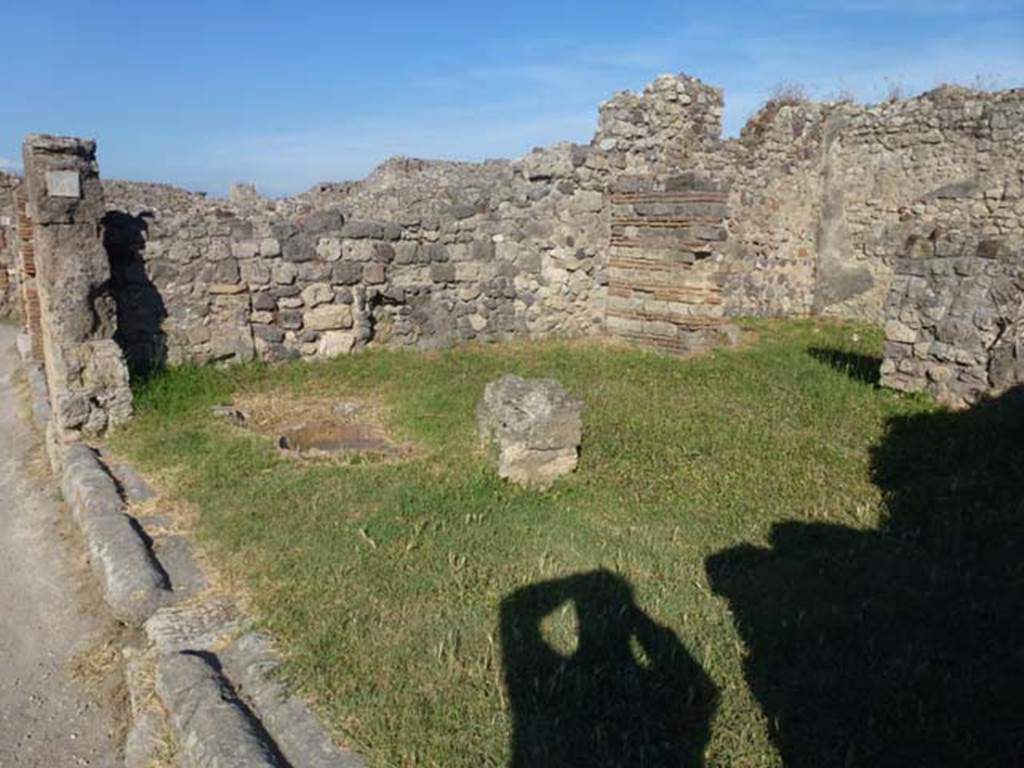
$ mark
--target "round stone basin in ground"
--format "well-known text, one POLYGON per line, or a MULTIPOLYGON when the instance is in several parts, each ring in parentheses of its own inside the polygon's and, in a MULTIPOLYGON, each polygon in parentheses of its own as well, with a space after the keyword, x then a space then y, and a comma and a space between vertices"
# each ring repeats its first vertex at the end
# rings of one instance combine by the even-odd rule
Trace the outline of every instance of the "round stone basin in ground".
POLYGON ((380 429, 370 425, 352 423, 344 424, 309 425, 284 432, 280 439, 280 446, 285 449, 299 452, 348 453, 394 454, 398 450, 385 438, 380 429))

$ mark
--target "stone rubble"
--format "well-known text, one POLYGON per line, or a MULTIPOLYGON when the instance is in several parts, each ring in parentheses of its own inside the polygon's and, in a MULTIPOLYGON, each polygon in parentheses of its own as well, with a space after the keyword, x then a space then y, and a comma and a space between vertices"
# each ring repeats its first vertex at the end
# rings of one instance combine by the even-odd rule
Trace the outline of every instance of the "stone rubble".
POLYGON ((558 478, 573 472, 577 468, 581 440, 583 403, 569 394, 558 382, 550 379, 526 379, 513 375, 507 375, 487 385, 477 411, 478 430, 483 446, 496 449, 498 475, 520 485, 548 486, 558 478))

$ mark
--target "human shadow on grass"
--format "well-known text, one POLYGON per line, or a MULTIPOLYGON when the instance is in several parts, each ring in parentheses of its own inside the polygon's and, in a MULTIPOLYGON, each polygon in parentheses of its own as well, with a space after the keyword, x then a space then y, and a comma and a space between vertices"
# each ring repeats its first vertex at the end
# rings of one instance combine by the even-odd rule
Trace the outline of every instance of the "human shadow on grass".
POLYGON ((110 261, 113 291, 117 307, 118 327, 115 339, 124 353, 133 381, 142 381, 165 366, 167 359, 167 344, 162 325, 168 314, 159 290, 147 274, 144 256, 151 213, 134 215, 121 211, 110 211, 103 217, 103 243, 110 261))
POLYGON ((808 350, 808 354, 816 360, 845 374, 854 380, 872 384, 878 384, 880 377, 880 368, 883 360, 879 357, 840 349, 812 347, 808 350))
POLYGON ((701 766, 717 697, 715 686, 672 631, 654 622, 635 603, 632 586, 620 576, 601 570, 528 586, 505 598, 500 608, 500 627, 505 676, 513 720, 511 768, 547 768, 632 766, 657 768, 701 766), (576 653, 567 657, 550 646, 542 637, 541 621, 566 603, 573 603, 579 621, 576 653))
POLYGON ((967 412, 945 412, 894 418, 873 456, 873 478, 887 499, 889 519, 875 531, 832 525, 789 522, 773 527, 769 547, 742 546, 710 557, 706 565, 714 591, 728 599, 747 650, 745 675, 766 716, 771 736, 788 768, 840 766, 1009 766, 1024 762, 1024 399, 1018 391, 967 412))

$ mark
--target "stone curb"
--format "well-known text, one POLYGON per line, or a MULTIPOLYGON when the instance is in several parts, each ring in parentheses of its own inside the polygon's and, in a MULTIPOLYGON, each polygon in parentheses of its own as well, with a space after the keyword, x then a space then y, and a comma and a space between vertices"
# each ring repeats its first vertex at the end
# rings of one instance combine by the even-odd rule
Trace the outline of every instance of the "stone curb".
POLYGON ((178 652, 165 655, 157 661, 156 689, 168 711, 172 722, 179 735, 179 742, 185 756, 194 768, 284 768, 288 765, 283 761, 258 722, 220 673, 211 657, 191 652, 178 652))
POLYGON ((30 407, 31 413, 35 426, 41 433, 45 434, 51 415, 47 383, 43 367, 32 359, 32 350, 31 339, 27 334, 21 333, 16 337, 16 347, 22 361, 29 389, 30 407))
POLYGON ((135 522, 127 513, 114 481, 104 469, 94 451, 82 443, 73 443, 64 450, 62 489, 65 499, 85 539, 91 562, 102 584, 105 599, 117 619, 138 628, 170 598, 168 580, 150 552, 135 522))
MULTIPOLYGON (((365 762, 353 752, 338 748, 307 705, 288 693, 273 675, 281 663, 266 635, 243 632, 246 621, 232 601, 221 597, 208 597, 197 602, 162 608, 144 625, 157 670, 156 693, 167 710, 186 763, 190 768, 236 764, 212 761, 216 755, 236 750, 238 744, 260 739, 262 752, 277 761, 252 763, 304 768, 365 768, 365 762), (210 723, 206 730, 191 723, 191 713, 201 709, 210 723), (213 706, 208 703, 214 689, 219 687, 221 698, 232 707, 213 706), (220 740, 224 743, 198 744, 199 739, 220 740), (239 724, 239 714, 250 723, 242 729, 239 724)), ((244 749, 250 752, 257 748, 250 744, 244 749)))
POLYGON ((280 663, 267 636, 251 632, 238 638, 220 654, 223 667, 242 695, 250 701, 279 749, 290 765, 306 768, 364 768, 365 762, 353 752, 336 747, 318 720, 304 703, 288 695, 284 687, 273 676, 280 663))
MULTIPOLYGON (((208 583, 191 558, 190 544, 181 536, 158 536, 169 551, 151 550, 146 530, 128 513, 126 504, 150 499, 154 495, 140 474, 128 465, 111 465, 86 443, 59 446, 62 494, 84 538, 92 567, 100 581, 106 602, 117 619, 133 627, 144 627, 149 649, 123 648, 131 713, 124 758, 126 768, 149 766, 170 719, 185 765, 200 768, 270 767, 275 768, 365 768, 365 762, 353 752, 338 748, 309 708, 271 677, 280 663, 265 635, 241 634, 242 618, 232 602, 208 596, 186 606, 173 607, 174 600, 205 589, 208 583), (213 648, 223 648, 224 668, 213 648), (167 571, 160 560, 164 553, 170 558, 167 571), (149 703, 156 695, 163 707, 149 703), (155 685, 149 672, 155 665, 155 685)), ((29 346, 19 341, 35 425, 46 433, 51 415, 44 370, 32 360, 29 346)))

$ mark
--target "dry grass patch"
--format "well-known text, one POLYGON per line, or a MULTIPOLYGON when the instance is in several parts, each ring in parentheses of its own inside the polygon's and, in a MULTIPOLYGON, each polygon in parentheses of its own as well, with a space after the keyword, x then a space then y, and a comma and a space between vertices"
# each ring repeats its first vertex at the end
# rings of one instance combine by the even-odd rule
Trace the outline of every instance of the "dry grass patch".
POLYGON ((392 438, 388 426, 387 410, 377 399, 366 397, 340 399, 323 395, 285 397, 273 392, 247 392, 234 399, 234 405, 244 416, 244 427, 273 439, 278 447, 293 457, 329 459, 346 463, 357 463, 361 461, 400 461, 414 457, 415 449, 411 443, 400 443, 392 438))

